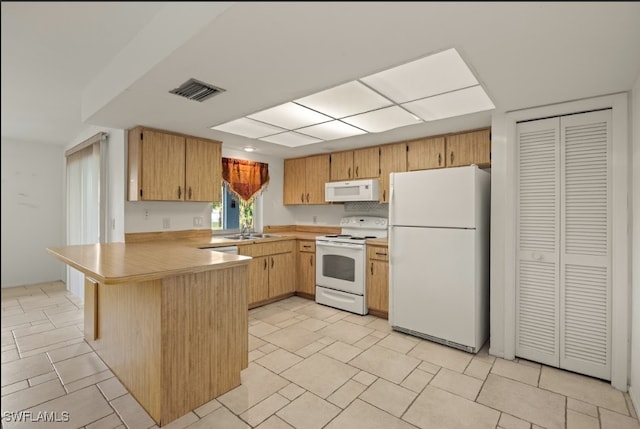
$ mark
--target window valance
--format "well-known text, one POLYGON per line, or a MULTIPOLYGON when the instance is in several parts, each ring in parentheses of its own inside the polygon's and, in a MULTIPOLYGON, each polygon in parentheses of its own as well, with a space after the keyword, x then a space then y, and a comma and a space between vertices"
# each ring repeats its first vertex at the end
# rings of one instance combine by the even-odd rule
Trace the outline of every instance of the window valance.
POLYGON ((222 173, 223 181, 228 185, 229 189, 237 195, 242 201, 250 201, 260 192, 265 188, 269 181, 268 163, 265 163, 222 157, 222 173))

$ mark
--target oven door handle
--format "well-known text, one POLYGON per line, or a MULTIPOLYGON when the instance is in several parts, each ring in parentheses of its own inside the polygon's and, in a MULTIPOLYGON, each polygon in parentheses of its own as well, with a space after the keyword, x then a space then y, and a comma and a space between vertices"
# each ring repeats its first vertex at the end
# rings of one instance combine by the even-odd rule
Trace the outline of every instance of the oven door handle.
POLYGON ((318 242, 316 242, 316 249, 319 247, 340 248, 346 248, 353 249, 364 250, 364 245, 360 244, 340 243, 318 242))

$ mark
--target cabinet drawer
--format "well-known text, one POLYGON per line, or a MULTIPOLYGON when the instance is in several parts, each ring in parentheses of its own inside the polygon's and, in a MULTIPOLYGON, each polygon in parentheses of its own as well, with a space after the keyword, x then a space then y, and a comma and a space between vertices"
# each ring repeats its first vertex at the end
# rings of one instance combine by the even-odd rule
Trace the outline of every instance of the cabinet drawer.
POLYGON ((282 241, 263 243, 256 243, 248 245, 240 246, 239 251, 240 254, 250 256, 261 256, 292 252, 295 250, 295 240, 286 240, 282 241))
POLYGON ((388 261, 388 248, 380 246, 373 246, 367 245, 367 258, 370 259, 385 261, 388 261))
POLYGON ((316 249, 315 248, 315 241, 307 240, 299 240, 298 243, 298 251, 301 252, 308 252, 315 253, 316 249))

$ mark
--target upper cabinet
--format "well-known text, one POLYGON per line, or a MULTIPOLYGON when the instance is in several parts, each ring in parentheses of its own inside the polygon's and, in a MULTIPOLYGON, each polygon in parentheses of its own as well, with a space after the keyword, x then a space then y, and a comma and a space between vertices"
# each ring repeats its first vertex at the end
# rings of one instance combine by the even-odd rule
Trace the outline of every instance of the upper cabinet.
POLYGON ((284 160, 284 175, 283 202, 286 205, 303 204, 326 204, 325 197, 325 183, 329 181, 330 177, 330 166, 329 155, 317 155, 304 158, 288 159, 284 160))
POLYGON ((424 138, 407 142, 407 171, 430 169, 445 167, 445 137, 435 137, 433 138, 424 138))
POLYGON ((379 201, 382 203, 388 203, 390 195, 390 185, 389 181, 391 173, 398 172, 403 172, 407 171, 407 143, 397 143, 395 144, 385 145, 380 147, 380 170, 379 193, 379 201))
POLYGON ((377 147, 369 147, 352 151, 339 152, 331 154, 331 166, 330 181, 337 181, 371 178, 378 178, 380 173, 379 148, 377 147))
POLYGON ((221 142, 139 127, 129 130, 128 147, 128 191, 129 201, 199 201, 206 202, 221 201, 221 142))
POLYGON ((490 167, 491 161, 490 150, 491 152, 490 129, 484 129, 476 131, 452 135, 446 137, 446 163, 447 167, 452 167, 476 164, 480 167, 490 167))

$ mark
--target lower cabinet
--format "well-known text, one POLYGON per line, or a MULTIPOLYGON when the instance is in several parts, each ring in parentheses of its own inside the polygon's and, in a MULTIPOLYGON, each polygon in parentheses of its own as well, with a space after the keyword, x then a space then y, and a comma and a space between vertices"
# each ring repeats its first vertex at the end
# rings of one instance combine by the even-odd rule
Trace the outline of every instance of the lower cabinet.
POLYGON ((239 254, 254 257, 249 265, 248 286, 248 300, 249 308, 255 307, 280 296, 290 295, 295 292, 295 240, 286 240, 282 241, 250 244, 239 246, 239 254))
POLYGON ((297 273, 296 292, 302 296, 309 298, 315 298, 315 273, 316 269, 315 242, 314 240, 298 240, 297 269, 297 273))
POLYGON ((389 298, 389 279, 388 256, 388 248, 384 246, 367 245, 367 279, 366 283, 367 291, 367 305, 370 314, 380 317, 388 318, 389 298))

